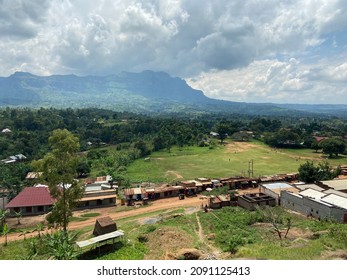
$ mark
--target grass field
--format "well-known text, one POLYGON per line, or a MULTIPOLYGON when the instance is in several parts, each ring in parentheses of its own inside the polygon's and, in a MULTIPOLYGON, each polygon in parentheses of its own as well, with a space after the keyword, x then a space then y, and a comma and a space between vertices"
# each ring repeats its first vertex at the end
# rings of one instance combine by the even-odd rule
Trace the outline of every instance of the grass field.
MULTIPOLYGON (((211 149, 207 147, 185 147, 180 149, 176 147, 172 148, 171 152, 165 151, 161 151, 152 153, 150 160, 138 159, 129 166, 126 173, 132 182, 172 182, 184 179, 192 179, 200 177, 216 178, 236 176, 248 176, 249 161, 253 160, 254 176, 269 175, 285 173, 297 172, 299 166, 307 161, 312 161, 317 162, 325 160, 322 154, 309 149, 273 149, 258 141, 250 142, 230 142, 224 145, 218 144, 215 148, 211 149)), ((335 159, 328 159, 329 163, 334 166, 347 163, 347 157, 340 157, 335 159)))
MULTIPOLYGON (((163 212, 161 211, 133 216, 117 220, 117 226, 126 232, 126 237, 122 243, 117 244, 117 250, 109 250, 100 255, 96 252, 90 251, 91 254, 84 255, 82 259, 117 260, 168 259, 183 259, 182 251, 192 252, 197 251, 204 254, 212 254, 221 259, 258 259, 291 260, 347 259, 347 225, 308 219, 300 215, 285 212, 280 208, 273 208, 287 217, 290 216, 292 220, 292 225, 287 238, 280 240, 274 231, 272 225, 263 221, 257 212, 251 212, 240 208, 227 207, 205 213, 201 211, 193 212, 188 208, 182 208, 163 212), (153 218, 157 221, 149 223, 153 218), (233 248, 233 252, 229 252, 233 248)), ((7 247, 0 243, 0 259, 26 259, 31 249, 33 241, 40 244, 37 236, 29 239, 10 242, 7 247)), ((77 232, 80 240, 90 237, 91 226, 77 232)), ((49 257, 45 250, 40 250, 34 259, 45 259, 49 257)))

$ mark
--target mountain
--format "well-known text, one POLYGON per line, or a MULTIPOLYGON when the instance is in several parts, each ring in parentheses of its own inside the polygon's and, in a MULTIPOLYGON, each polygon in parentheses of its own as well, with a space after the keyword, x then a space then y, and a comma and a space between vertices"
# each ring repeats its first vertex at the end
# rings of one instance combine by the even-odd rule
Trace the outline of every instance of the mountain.
POLYGON ((155 72, 147 70, 139 73, 122 72, 116 75, 100 76, 55 75, 49 76, 38 76, 24 72, 17 72, 10 76, 0 78, 0 106, 43 107, 70 108, 96 107, 121 111, 128 111, 138 113, 169 113, 192 112, 196 113, 215 112, 261 115, 293 115, 297 108, 293 107, 278 106, 277 104, 269 104, 234 102, 213 99, 206 97, 202 91, 191 88, 183 79, 171 76, 164 72, 155 72))

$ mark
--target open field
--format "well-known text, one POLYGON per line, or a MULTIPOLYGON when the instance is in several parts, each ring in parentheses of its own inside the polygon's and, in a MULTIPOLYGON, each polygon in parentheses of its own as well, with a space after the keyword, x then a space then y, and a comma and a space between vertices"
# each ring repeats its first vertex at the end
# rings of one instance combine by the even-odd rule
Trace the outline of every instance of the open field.
MULTIPOLYGON (((176 147, 171 149, 171 152, 165 151, 161 151, 152 153, 150 160, 138 159, 129 166, 126 173, 132 182, 173 182, 184 179, 193 179, 199 177, 204 177, 215 178, 237 176, 248 176, 249 161, 253 160, 254 164, 254 176, 269 175, 285 173, 297 172, 299 166, 307 161, 312 161, 316 162, 325 160, 322 154, 309 149, 273 149, 259 141, 254 141, 250 142, 230 142, 223 145, 218 144, 215 148, 211 149, 207 147, 185 147, 181 149, 176 147)), ((347 157, 341 157, 336 159, 328 159, 329 163, 334 166, 341 164, 346 164, 347 157)))

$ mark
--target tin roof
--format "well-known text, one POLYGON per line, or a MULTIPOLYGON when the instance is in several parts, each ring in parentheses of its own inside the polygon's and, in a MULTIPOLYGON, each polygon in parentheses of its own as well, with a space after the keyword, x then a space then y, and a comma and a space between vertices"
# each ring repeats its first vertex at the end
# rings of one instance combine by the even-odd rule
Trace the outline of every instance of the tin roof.
POLYGON ((33 206, 39 206, 52 205, 54 201, 53 197, 51 196, 48 188, 46 187, 26 187, 13 199, 6 205, 6 208, 26 207, 33 206))
POLYGON ((339 196, 335 194, 329 194, 327 195, 320 200, 322 201, 331 204, 340 208, 346 209, 347 211, 347 198, 340 196, 339 196))
POLYGON ((309 188, 303 191, 299 192, 300 195, 311 198, 311 199, 320 200, 322 197, 326 195, 326 194, 320 191, 319 191, 312 189, 309 188))
POLYGON ((145 189, 143 188, 127 188, 129 189, 124 189, 124 195, 128 196, 130 195, 145 194, 145 189))
POLYGON ((347 190, 347 179, 337 179, 333 180, 319 181, 323 184, 329 187, 339 191, 342 190, 347 190))

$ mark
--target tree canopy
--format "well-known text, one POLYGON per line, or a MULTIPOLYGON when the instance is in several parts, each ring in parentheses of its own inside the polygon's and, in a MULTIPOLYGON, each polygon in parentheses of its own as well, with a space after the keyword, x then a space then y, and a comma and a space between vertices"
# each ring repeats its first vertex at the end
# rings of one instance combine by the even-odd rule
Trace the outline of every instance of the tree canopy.
POLYGON ((326 180, 330 180, 333 179, 339 175, 341 171, 339 167, 335 169, 330 166, 328 162, 319 163, 316 167, 312 161, 311 162, 307 161, 307 162, 301 165, 300 166, 298 170, 299 172, 299 179, 307 183, 313 183, 316 181, 326 180))
POLYGON ((43 173, 42 179, 48 184, 51 194, 56 200, 53 208, 51 212, 47 217, 48 222, 63 227, 64 231, 66 231, 69 217, 72 216, 72 209, 75 207, 78 200, 82 195, 83 191, 81 187, 75 179, 78 162, 76 155, 80 148, 79 139, 66 129, 58 129, 53 131, 49 139, 50 152, 49 152, 40 160, 33 162, 33 167, 38 171, 43 173))

